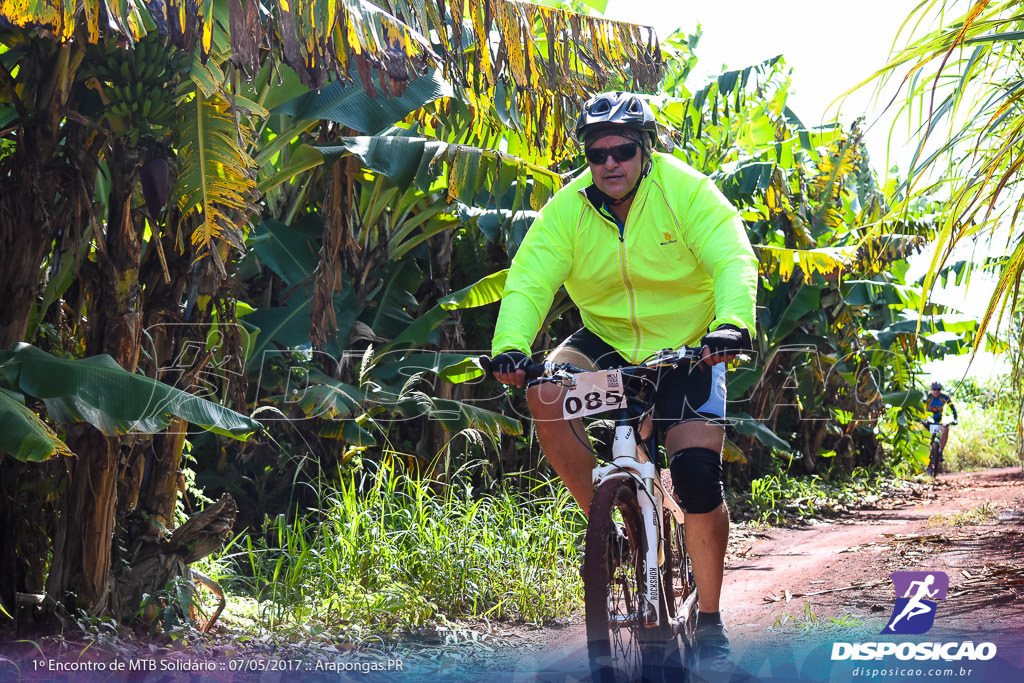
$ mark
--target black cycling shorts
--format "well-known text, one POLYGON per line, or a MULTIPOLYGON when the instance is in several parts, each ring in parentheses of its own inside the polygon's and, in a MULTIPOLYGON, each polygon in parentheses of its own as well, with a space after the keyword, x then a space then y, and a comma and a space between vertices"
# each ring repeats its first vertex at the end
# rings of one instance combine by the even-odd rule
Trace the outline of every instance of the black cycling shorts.
MULTIPOLYGON (((653 417, 663 431, 678 423, 690 420, 721 421, 725 415, 726 387, 724 362, 711 367, 702 363, 696 363, 658 371, 653 417)), ((547 360, 554 362, 566 362, 587 370, 610 369, 633 365, 602 339, 585 327, 570 336, 550 353, 547 360)))

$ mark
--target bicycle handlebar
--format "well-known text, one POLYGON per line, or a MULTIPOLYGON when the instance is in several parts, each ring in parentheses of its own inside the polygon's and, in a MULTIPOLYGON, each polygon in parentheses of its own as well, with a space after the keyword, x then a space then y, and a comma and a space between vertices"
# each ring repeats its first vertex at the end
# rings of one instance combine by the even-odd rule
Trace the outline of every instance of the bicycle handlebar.
MULTIPOLYGON (((636 365, 622 367, 617 369, 625 372, 638 369, 648 369, 673 365, 684 362, 692 362, 701 359, 701 348, 683 346, 677 349, 666 348, 656 353, 636 365)), ((548 377, 554 380, 589 371, 566 363, 554 363, 546 361, 541 363, 532 363, 522 367, 526 372, 526 382, 548 377)), ((491 357, 482 354, 478 358, 478 362, 488 378, 494 378, 491 368, 491 357)))

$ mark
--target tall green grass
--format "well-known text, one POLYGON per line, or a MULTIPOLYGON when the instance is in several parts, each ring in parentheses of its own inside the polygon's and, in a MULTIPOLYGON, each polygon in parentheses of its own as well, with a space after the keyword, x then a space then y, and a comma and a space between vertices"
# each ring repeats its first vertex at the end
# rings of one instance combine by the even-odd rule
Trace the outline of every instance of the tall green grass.
POLYGON ((341 484, 323 497, 320 507, 288 520, 282 516, 266 520, 263 536, 240 538, 214 564, 228 590, 257 600, 254 618, 269 630, 299 626, 343 635, 346 631, 376 634, 419 627, 429 622, 463 618, 506 618, 541 623, 569 613, 581 604, 580 549, 585 519, 562 485, 552 482, 538 482, 527 492, 507 486, 488 492, 474 490, 464 472, 446 483, 416 479, 383 465, 341 484))
POLYGON ((974 382, 963 382, 953 399, 958 411, 958 424, 950 428, 949 436, 944 453, 946 471, 959 471, 1019 465, 1016 424, 1018 405, 1011 391, 1008 377, 981 384, 974 382))

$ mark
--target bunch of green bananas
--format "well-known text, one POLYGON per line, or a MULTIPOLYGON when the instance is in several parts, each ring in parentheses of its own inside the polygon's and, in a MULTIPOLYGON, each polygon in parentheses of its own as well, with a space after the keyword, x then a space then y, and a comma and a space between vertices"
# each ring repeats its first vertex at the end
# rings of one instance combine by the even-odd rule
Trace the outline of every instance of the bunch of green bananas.
POLYGON ((169 128, 173 123, 175 111, 175 86, 185 68, 191 62, 191 55, 169 49, 163 36, 154 31, 140 38, 133 47, 96 48, 89 56, 90 72, 99 81, 106 107, 105 115, 114 130, 136 141, 140 136, 159 132, 159 128, 169 128))

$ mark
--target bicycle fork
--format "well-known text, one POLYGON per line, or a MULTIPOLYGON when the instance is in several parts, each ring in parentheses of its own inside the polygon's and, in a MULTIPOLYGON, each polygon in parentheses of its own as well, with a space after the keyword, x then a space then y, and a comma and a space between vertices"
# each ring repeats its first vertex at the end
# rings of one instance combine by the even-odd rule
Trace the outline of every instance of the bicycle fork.
POLYGON ((661 489, 654 484, 657 473, 653 462, 640 462, 637 457, 637 441, 633 425, 618 424, 615 429, 615 436, 612 449, 613 461, 612 466, 596 469, 594 473, 595 483, 611 473, 604 470, 618 471, 627 470, 630 476, 637 481, 638 499, 646 544, 643 566, 644 604, 643 624, 650 628, 660 623, 660 606, 659 547, 661 536, 661 489))

